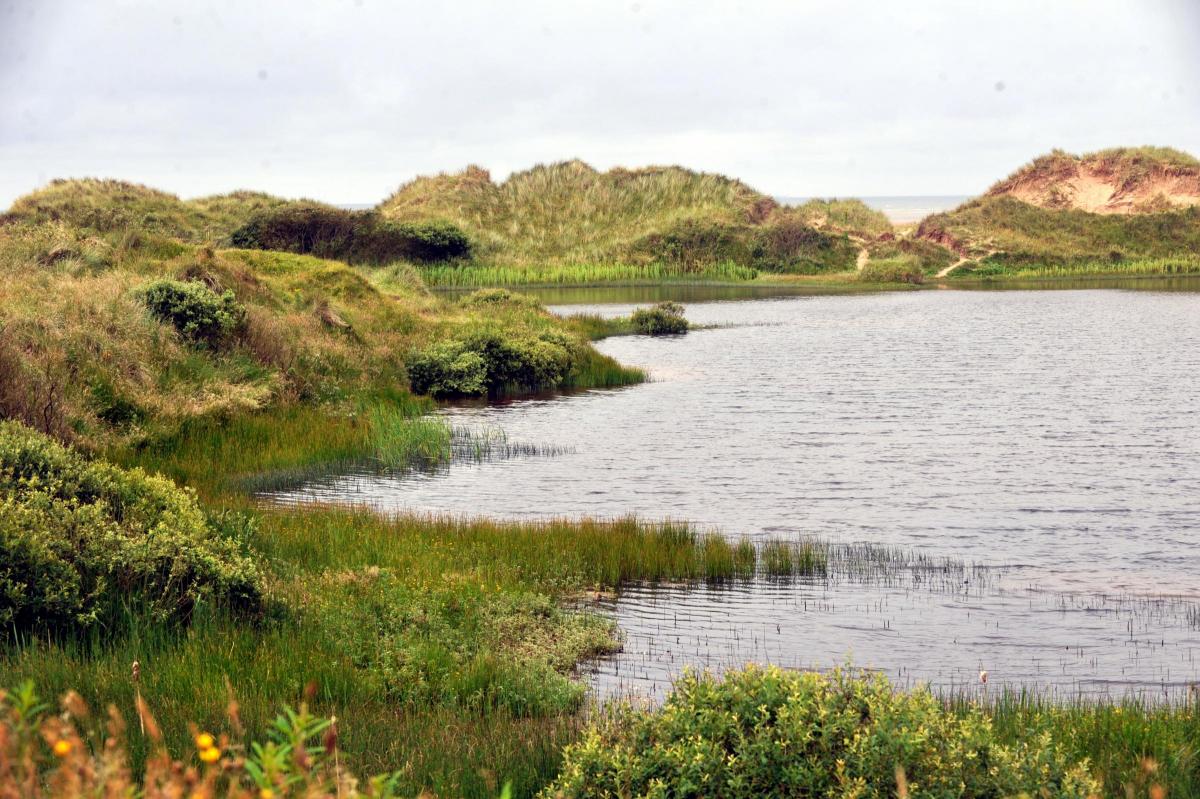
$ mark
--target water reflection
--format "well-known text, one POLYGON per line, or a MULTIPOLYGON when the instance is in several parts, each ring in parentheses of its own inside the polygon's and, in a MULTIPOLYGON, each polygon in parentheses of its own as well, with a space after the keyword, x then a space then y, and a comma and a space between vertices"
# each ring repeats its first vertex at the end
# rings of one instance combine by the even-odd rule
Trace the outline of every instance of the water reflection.
MULTIPOLYGON (((691 304, 687 314, 696 323, 725 326, 668 339, 632 337, 603 341, 602 348, 620 361, 648 368, 654 381, 631 388, 446 409, 455 422, 504 428, 510 439, 561 449, 563 455, 463 464, 437 476, 340 475, 278 496, 290 500, 354 500, 386 508, 527 518, 569 515, 674 517, 754 538, 812 536, 837 542, 888 545, 987 565, 1008 575, 970 600, 872 581, 748 588, 737 593, 629 588, 611 609, 631 635, 624 674, 640 659, 651 682, 688 662, 739 662, 768 655, 791 665, 831 665, 851 653, 896 676, 951 684, 977 673, 980 658, 1021 685, 1030 680, 1066 691, 1156 691, 1198 677, 1191 661, 1195 635, 1186 611, 1130 617, 1121 597, 1200 596, 1200 415, 1200 294, 1176 289, 1147 291, 923 291, 691 304), (668 654, 653 641, 671 607, 695 617, 668 654), (759 617, 776 620, 776 633, 734 646, 759 617), (699 641, 721 643, 707 656, 699 641)), ((622 307, 596 306, 577 310, 620 312, 622 307)))

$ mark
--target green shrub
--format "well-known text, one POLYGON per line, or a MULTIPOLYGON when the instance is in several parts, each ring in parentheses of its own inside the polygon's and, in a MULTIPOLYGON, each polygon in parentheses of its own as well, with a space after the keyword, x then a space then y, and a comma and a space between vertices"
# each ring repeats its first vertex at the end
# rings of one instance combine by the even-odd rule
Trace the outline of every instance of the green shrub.
POLYGON ((579 356, 579 345, 567 336, 555 331, 545 331, 536 335, 512 335, 490 326, 470 330, 459 339, 441 342, 410 356, 407 363, 411 388, 415 393, 441 397, 495 395, 508 390, 533 391, 558 387, 566 381, 579 356))
POLYGON ((682 305, 670 301, 660 303, 650 308, 641 308, 634 311, 630 318, 634 331, 640 334, 653 336, 683 334, 688 331, 689 325, 684 316, 684 309, 682 305))
POLYGON ((475 396, 484 394, 487 388, 487 369, 484 359, 478 353, 468 350, 461 341, 443 341, 410 356, 407 363, 408 375, 413 392, 438 397, 475 396))
POLYGON ((534 297, 511 291, 505 288, 485 288, 473 292, 463 300, 463 304, 472 307, 486 307, 504 305, 532 308, 541 308, 541 302, 534 297))
POLYGON ((870 261, 858 272, 858 280, 862 282, 875 283, 905 283, 920 284, 924 282, 924 271, 921 260, 917 257, 912 255, 902 255, 896 257, 870 261))
POLYGON ((1073 763, 1049 733, 1033 734, 1017 746, 998 744, 989 720, 975 709, 952 713, 926 689, 897 693, 884 677, 855 676, 839 669, 828 675, 752 666, 721 679, 690 674, 680 679, 663 707, 655 711, 626 711, 593 724, 578 743, 568 746, 559 778, 542 792, 544 797, 792 796, 884 799, 897 795, 898 770, 903 770, 908 795, 930 797, 1007 797, 1020 795, 1068 797, 1099 795, 1101 787, 1089 773, 1087 763, 1073 763))
POLYGON ((471 250, 470 241, 460 229, 446 222, 399 223, 385 220, 373 211, 352 211, 303 200, 258 211, 244 226, 231 233, 231 245, 239 248, 284 251, 358 263, 379 265, 402 260, 436 262, 468 257, 471 250))
POLYGON ((166 479, 102 462, 89 462, 75 452, 15 422, 0 422, 0 630, 80 631, 95 627, 110 629, 128 612, 145 612, 164 620, 186 620, 198 602, 208 601, 242 611, 258 611, 262 604, 262 575, 237 541, 218 534, 191 495, 166 479))
POLYGON ((664 232, 650 235, 637 243, 634 252, 645 253, 657 261, 678 266, 688 272, 701 272, 717 264, 731 263, 751 269, 780 273, 812 274, 853 269, 858 248, 843 234, 818 230, 793 217, 782 217, 772 222, 761 225, 716 223, 690 219, 679 222, 664 232))
POLYGON ((799 220, 785 217, 756 230, 756 259, 753 265, 760 270, 796 274, 814 274, 827 272, 846 271, 854 267, 858 247, 843 234, 827 232, 810 227, 799 220))
POLYGON ((934 274, 960 260, 958 254, 934 242, 916 238, 892 238, 878 240, 867 245, 871 260, 881 260, 909 256, 916 259, 921 269, 927 275, 934 274))
POLYGON ((489 326, 475 329, 467 333, 463 340, 466 347, 482 357, 486 366, 488 391, 495 393, 509 387, 531 390, 555 387, 564 379, 573 362, 572 344, 566 336, 548 330, 537 336, 510 336, 497 328, 489 326))
POLYGON ((195 343, 215 347, 224 343, 245 321, 245 310, 236 300, 231 290, 219 295, 202 283, 171 280, 160 280, 139 289, 138 296, 155 317, 174 326, 183 337, 195 343))
POLYGON ((442 221, 434 221, 418 223, 401 223, 386 221, 380 221, 376 223, 376 230, 388 231, 396 243, 397 250, 404 248, 408 259, 423 262, 436 262, 469 257, 471 253, 471 243, 465 233, 452 224, 442 221))
POLYGON ((232 233, 230 239, 233 246, 245 249, 275 250, 330 257, 349 251, 352 247, 356 225, 356 216, 353 212, 317 203, 300 201, 257 212, 243 226, 232 233))

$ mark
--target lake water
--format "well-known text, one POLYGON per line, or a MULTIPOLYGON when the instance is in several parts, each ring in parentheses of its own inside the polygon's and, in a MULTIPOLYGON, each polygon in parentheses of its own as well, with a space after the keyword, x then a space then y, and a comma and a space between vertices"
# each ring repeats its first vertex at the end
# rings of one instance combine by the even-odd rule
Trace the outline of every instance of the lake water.
MULTIPOLYGON (((881 670, 901 683, 925 681, 949 690, 979 690, 978 671, 991 673, 987 691, 1017 686, 1064 695, 1178 696, 1199 678, 1200 616, 1200 281, 1133 283, 1141 291, 924 291, 691 302, 690 321, 715 327, 676 338, 625 337, 601 342, 605 353, 650 371, 652 382, 631 388, 446 409, 458 423, 502 428, 511 441, 549 446, 561 454, 455 465, 437 474, 337 476, 279 495, 279 499, 369 502, 392 511, 431 511, 527 518, 568 515, 672 517, 718 528, 730 537, 816 537, 838 543, 883 545, 980 566, 962 579, 934 578, 900 567, 888 577, 857 577, 833 565, 827 578, 697 587, 630 586, 598 606, 626 631, 625 652, 588 670, 600 694, 660 694, 685 665, 720 669, 752 660, 823 669, 845 661, 881 670)), ((629 304, 558 307, 559 312, 628 313, 629 304)))

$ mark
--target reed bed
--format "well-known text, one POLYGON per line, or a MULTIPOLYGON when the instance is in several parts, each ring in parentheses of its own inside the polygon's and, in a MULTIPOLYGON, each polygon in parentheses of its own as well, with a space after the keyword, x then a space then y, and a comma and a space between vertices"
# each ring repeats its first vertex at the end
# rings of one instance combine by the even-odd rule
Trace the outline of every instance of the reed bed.
POLYGON ((462 288, 504 286, 525 286, 588 285, 610 283, 635 284, 669 282, 744 282, 756 279, 759 273, 754 269, 731 263, 723 263, 699 269, 664 263, 637 264, 619 263, 583 263, 570 265, 534 264, 527 266, 507 266, 478 264, 428 266, 418 268, 427 285, 438 288, 462 288))

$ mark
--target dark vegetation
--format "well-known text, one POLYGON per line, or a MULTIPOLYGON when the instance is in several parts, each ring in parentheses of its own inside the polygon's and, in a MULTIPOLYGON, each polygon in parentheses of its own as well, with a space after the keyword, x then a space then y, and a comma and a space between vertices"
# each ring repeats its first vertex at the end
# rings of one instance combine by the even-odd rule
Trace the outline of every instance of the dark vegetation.
POLYGON ((350 211, 312 202, 293 202, 256 212, 247 223, 231 233, 230 241, 233 246, 242 248, 284 251, 359 264, 381 265, 396 261, 425 263, 467 258, 471 252, 470 242, 460 230, 451 224, 436 220, 408 223, 388 221, 372 211, 350 211))
POLYGON ((826 232, 807 226, 797 219, 785 218, 781 211, 779 220, 759 225, 724 225, 692 220, 686 220, 660 233, 653 233, 632 245, 631 254, 635 257, 644 257, 676 267, 682 273, 698 273, 722 263, 730 263, 764 272, 808 275, 853 270, 858 248, 846 234, 826 232))
POLYGON ((636 309, 631 315, 630 321, 633 331, 640 334, 655 336, 684 334, 688 331, 689 325, 684 315, 684 309, 682 305, 672 302, 663 302, 649 308, 636 309))

